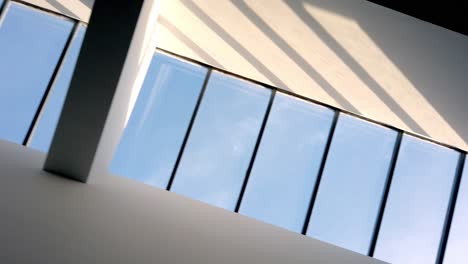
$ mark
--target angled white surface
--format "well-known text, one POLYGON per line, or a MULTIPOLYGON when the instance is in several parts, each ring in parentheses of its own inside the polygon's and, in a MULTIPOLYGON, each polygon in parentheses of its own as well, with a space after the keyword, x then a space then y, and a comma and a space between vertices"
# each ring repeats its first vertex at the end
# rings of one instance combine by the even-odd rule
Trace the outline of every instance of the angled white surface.
POLYGON ((289 263, 376 264, 382 262, 275 227, 217 208, 123 178, 110 176, 105 184, 83 184, 43 172, 41 167, 45 154, 0 140, 0 245, 0 262, 4 264, 16 263, 140 263, 215 264, 260 263, 279 264, 289 263))

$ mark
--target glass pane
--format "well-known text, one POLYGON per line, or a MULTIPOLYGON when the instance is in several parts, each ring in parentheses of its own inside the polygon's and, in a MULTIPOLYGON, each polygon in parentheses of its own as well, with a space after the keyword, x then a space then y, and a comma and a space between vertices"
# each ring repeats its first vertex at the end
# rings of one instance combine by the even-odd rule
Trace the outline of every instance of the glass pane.
POLYGON ((84 36, 86 29, 84 26, 80 25, 78 29, 71 45, 66 55, 64 63, 49 95, 46 102, 45 107, 34 130, 31 142, 29 143, 29 147, 45 152, 48 151, 62 108, 74 70, 84 36))
POLYGON ((156 53, 153 58, 137 101, 110 168, 111 172, 144 182, 144 183, 162 188, 166 188, 197 101, 207 72, 205 68, 178 60, 172 57, 156 53))
POLYGON ((73 26, 72 22, 10 1, 6 15, 0 27, 0 132, 0 138, 18 143, 22 143, 45 90, 53 73, 73 26))
POLYGON ((298 232, 302 230, 312 192, 315 185, 318 172, 333 118, 334 112, 330 109, 278 93, 275 98, 264 134, 241 205, 240 212, 251 217, 298 232))
POLYGON ((412 263, 417 264, 435 263, 437 253, 444 223, 459 155, 456 151, 408 136, 404 136, 402 141, 400 151, 395 170, 374 256, 379 259, 396 264, 412 263))
POLYGON ((337 245, 367 255, 374 228, 394 148, 396 142, 397 132, 341 113, 332 141, 308 228, 308 235, 323 241, 337 245))
POLYGON ((226 209, 233 210, 237 201, 241 186, 243 182, 266 110, 271 92, 270 90, 253 84, 217 73, 213 73, 211 77, 192 130, 172 187, 173 191, 226 209))
POLYGON ((468 257, 468 187, 468 158, 465 162, 463 175, 461 180, 459 192, 457 197, 455 210, 452 222, 444 260, 444 264, 463 264, 467 263, 468 257))

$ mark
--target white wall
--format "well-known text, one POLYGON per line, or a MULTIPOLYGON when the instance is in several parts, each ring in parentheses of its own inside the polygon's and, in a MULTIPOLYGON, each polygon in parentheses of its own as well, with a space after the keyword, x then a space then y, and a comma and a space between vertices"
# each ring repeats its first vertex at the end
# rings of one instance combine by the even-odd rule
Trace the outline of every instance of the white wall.
POLYGON ((91 10, 94 0, 24 0, 22 1, 30 3, 33 5, 45 8, 49 10, 63 14, 68 16, 85 22, 89 21, 91 10))
POLYGON ((0 141, 0 264, 42 263, 56 264, 91 263, 127 263, 228 264, 233 263, 277 264, 292 263, 369 264, 382 262, 342 249, 236 214, 195 201, 124 178, 109 176, 106 184, 83 184, 46 173, 41 168, 45 155, 12 143, 0 141))
POLYGON ((158 46, 273 85, 358 113, 368 117, 466 149, 468 140, 468 122, 465 122, 468 111, 466 100, 468 81, 468 37, 363 0, 250 0, 246 1, 188 0, 164 1, 159 21, 161 26, 158 46))
MULTIPOLYGON (((162 8, 159 20, 158 47, 207 63, 250 78, 268 83, 403 129, 418 133, 461 148, 468 149, 468 123, 464 120, 468 113, 468 107, 466 103, 468 79, 468 37, 363 0, 246 0, 160 0, 162 8)), ((87 21, 92 0, 27 0, 34 3, 87 21)))

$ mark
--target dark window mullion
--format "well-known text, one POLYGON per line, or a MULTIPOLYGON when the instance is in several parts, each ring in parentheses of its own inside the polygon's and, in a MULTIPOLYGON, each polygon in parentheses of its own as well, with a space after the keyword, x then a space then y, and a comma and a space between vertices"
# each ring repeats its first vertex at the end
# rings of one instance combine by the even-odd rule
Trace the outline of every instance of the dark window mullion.
POLYGON ((436 263, 438 264, 442 264, 443 262, 448 240, 452 222, 457 200, 459 190, 465 162, 466 154, 464 153, 460 153, 460 157, 458 162, 457 169, 453 185, 446 216, 442 234, 441 237, 436 263))
POLYGON ((268 105, 262 123, 254 150, 252 154, 248 169, 247 169, 246 173, 236 205, 234 212, 238 212, 239 211, 243 196, 244 196, 245 191, 255 160, 264 132, 270 113, 274 99, 276 94, 276 90, 271 90, 271 93, 268 105))
POLYGON ((172 172, 167 186, 165 190, 170 190, 172 186, 178 168, 185 149, 185 147, 187 143, 195 120, 198 113, 199 108, 204 95, 212 72, 212 68, 208 68, 208 72, 207 73, 198 98, 188 127, 185 135, 178 155, 172 172))
POLYGON ((340 112, 339 111, 335 111, 335 112, 332 123, 327 141, 327 143, 325 147, 321 164, 318 173, 315 186, 314 187, 309 204, 309 205, 306 216, 301 233, 304 235, 306 235, 311 216, 316 198, 319 188, 321 180, 324 170, 327 158, 328 158, 328 154, 332 141, 338 120, 340 112))
POLYGON ((34 131, 37 126, 38 121, 44 109, 49 96, 54 87, 60 73, 60 72, 64 66, 65 60, 70 49, 73 41, 76 37, 78 30, 80 22, 76 21, 75 22, 74 26, 70 34, 62 51, 58 61, 44 93, 38 106, 34 116, 31 122, 22 144, 27 147, 29 143, 30 144, 34 131))
POLYGON ((401 143, 402 142, 403 132, 399 131, 393 152, 391 162, 389 167, 388 174, 379 210, 376 220, 374 230, 371 241, 369 249, 368 256, 373 257, 375 250, 382 221, 391 185, 393 176, 395 169, 397 161, 401 143))
POLYGON ((1 6, 0 4, 0 28, 1 26, 1 25, 6 14, 7 8, 9 6, 10 2, 10 0, 5 0, 1 6))

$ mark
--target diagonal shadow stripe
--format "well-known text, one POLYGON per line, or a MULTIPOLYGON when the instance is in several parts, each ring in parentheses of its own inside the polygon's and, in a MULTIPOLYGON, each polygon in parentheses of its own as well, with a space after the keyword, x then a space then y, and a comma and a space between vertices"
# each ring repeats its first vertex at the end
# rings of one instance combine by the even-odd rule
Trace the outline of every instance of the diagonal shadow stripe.
POLYGON ((309 29, 321 38, 321 39, 354 73, 357 76, 365 83, 367 87, 371 89, 383 103, 407 125, 413 131, 426 136, 429 134, 409 115, 387 91, 381 86, 377 82, 334 38, 326 30, 320 23, 305 10, 304 3, 303 1, 291 0, 285 0, 285 2, 298 16, 309 29))
POLYGON ((240 43, 235 39, 202 10, 191 0, 181 0, 182 4, 192 12, 209 27, 220 37, 241 55, 245 59, 276 86, 286 89, 287 85, 272 72, 263 64, 249 51, 240 43))
POLYGON ((325 92, 335 100, 344 108, 359 114, 359 110, 335 88, 313 67, 294 49, 278 34, 261 18, 248 6, 247 6, 243 0, 230 0, 234 5, 242 13, 268 37, 294 61, 302 70, 308 74, 310 78, 314 80, 325 92))
POLYGON ((217 60, 206 52, 204 50, 188 37, 174 25, 166 18, 165 17, 161 15, 158 19, 159 24, 166 28, 168 30, 180 41, 195 52, 195 53, 208 63, 218 68, 224 68, 217 60))

